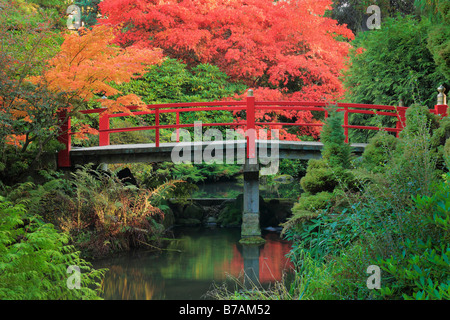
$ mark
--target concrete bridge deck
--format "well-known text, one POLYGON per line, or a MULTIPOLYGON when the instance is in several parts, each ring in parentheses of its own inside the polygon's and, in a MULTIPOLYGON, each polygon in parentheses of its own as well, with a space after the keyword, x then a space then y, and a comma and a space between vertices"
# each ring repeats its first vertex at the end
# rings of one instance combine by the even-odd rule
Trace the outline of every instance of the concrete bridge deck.
MULTIPOLYGON (((137 144, 115 145, 88 147, 72 147, 70 153, 71 165, 91 163, 104 163, 108 164, 115 163, 154 162, 172 162, 172 151, 176 148, 190 151, 190 154, 183 155, 183 159, 189 159, 193 163, 197 163, 194 155, 197 152, 203 154, 207 148, 216 152, 222 152, 224 164, 231 160, 244 164, 246 152, 246 140, 235 140, 233 141, 193 142, 162 143, 157 148, 154 143, 150 144, 137 144)), ((275 148, 275 142, 271 140, 256 140, 257 159, 277 158, 282 159, 317 159, 321 157, 321 152, 323 144, 319 142, 303 141, 276 141, 278 148, 278 155, 272 153, 272 148, 275 148)), ((361 156, 367 144, 358 143, 356 144, 351 144, 353 153, 361 156)))

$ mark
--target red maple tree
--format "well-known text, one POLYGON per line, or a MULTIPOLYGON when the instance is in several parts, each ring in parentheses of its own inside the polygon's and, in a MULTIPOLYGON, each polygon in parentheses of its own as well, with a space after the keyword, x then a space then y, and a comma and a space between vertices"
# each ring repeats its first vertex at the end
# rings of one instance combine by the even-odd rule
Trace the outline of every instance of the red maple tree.
MULTIPOLYGON (((337 21, 323 16, 330 7, 332 0, 277 1, 267 0, 207 0, 105 0, 98 5, 103 16, 99 23, 120 27, 116 35, 116 42, 124 47, 136 45, 152 48, 161 48, 166 56, 180 59, 191 66, 201 63, 209 63, 217 66, 230 77, 231 81, 242 81, 252 88, 265 88, 258 91, 257 100, 266 100, 275 94, 285 100, 316 101, 320 100, 335 101, 343 96, 344 90, 340 78, 345 67, 345 60, 350 46, 348 40, 353 39, 354 35, 346 26, 338 25, 337 21)), ((299 120, 306 121, 310 116, 309 112, 300 111, 294 114, 290 113, 281 116, 292 118, 294 122, 299 120)))

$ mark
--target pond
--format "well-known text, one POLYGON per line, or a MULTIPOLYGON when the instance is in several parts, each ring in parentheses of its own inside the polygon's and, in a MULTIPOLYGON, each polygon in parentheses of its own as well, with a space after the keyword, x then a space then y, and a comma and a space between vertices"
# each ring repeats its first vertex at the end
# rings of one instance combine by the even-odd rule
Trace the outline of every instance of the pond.
POLYGON ((105 277, 103 299, 110 300, 192 300, 204 299, 207 292, 212 289, 214 285, 220 286, 226 282, 233 288, 236 283, 230 281, 229 275, 236 278, 242 277, 244 270, 250 280, 263 286, 282 279, 283 272, 291 270, 291 263, 286 256, 291 247, 289 242, 281 239, 278 233, 266 231, 262 233, 267 243, 259 247, 243 246, 239 244, 240 236, 240 228, 231 228, 203 227, 173 227, 174 238, 164 250, 159 252, 140 250, 93 262, 94 268, 109 268, 105 277))

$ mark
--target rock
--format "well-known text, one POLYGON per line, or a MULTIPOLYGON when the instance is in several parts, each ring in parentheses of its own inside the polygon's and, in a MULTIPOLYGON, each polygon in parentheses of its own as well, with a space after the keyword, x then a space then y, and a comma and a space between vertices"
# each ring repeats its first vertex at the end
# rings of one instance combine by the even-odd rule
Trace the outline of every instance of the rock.
POLYGON ((211 216, 207 218, 206 223, 209 224, 215 224, 217 223, 217 219, 214 217, 211 216))
POLYGON ((134 176, 131 171, 128 167, 122 169, 117 173, 117 177, 125 184, 130 184, 138 187, 138 184, 134 176))
POLYGON ((256 246, 262 245, 267 241, 261 237, 257 236, 252 236, 254 237, 244 237, 239 240, 239 243, 243 245, 258 245, 256 246))
POLYGON ((197 204, 193 203, 188 205, 184 208, 183 213, 181 218, 187 219, 191 219, 203 220, 205 213, 205 211, 202 206, 201 206, 197 204))
POLYGON ((165 228, 167 229, 171 227, 175 222, 175 216, 171 208, 170 207, 164 210, 164 217, 162 223, 164 227, 165 228))

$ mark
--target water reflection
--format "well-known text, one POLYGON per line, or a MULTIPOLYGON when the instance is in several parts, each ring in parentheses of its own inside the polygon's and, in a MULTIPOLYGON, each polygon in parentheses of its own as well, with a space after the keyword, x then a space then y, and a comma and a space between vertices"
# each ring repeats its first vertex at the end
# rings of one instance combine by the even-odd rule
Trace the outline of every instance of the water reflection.
POLYGON ((291 267, 290 261, 286 256, 290 248, 290 243, 280 240, 276 233, 267 233, 263 235, 267 242, 262 246, 243 246, 239 244, 240 234, 240 228, 227 229, 223 228, 184 228, 175 230, 177 240, 171 242, 165 251, 159 253, 139 251, 104 260, 94 262, 94 266, 98 268, 105 267, 110 269, 105 278, 103 298, 108 299, 128 300, 137 299, 200 299, 210 289, 213 282, 220 283, 227 279, 227 274, 237 278, 242 275, 244 270, 249 277, 245 280, 264 285, 282 278, 283 271, 291 267))

